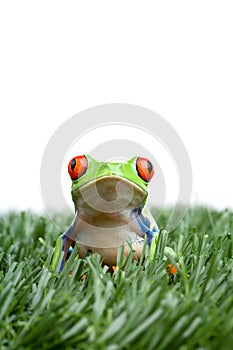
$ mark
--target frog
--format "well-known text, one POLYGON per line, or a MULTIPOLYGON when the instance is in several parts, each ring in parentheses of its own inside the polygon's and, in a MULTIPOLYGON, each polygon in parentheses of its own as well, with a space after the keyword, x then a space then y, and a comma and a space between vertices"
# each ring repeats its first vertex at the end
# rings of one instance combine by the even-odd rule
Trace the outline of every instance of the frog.
MULTIPOLYGON (((83 258, 88 255, 96 253, 100 254, 103 263, 109 266, 116 266, 119 246, 123 246, 124 255, 126 256, 133 250, 135 259, 140 259, 143 249, 144 244, 148 244, 149 248, 155 247, 160 231, 154 218, 147 206, 148 190, 148 185, 154 175, 154 167, 151 161, 145 157, 140 156, 136 156, 126 161, 99 161, 88 155, 84 155, 73 156, 68 165, 68 172, 72 181, 71 192, 72 199, 74 204, 75 214, 73 221, 63 234, 59 236, 60 244, 57 242, 54 256, 58 256, 61 249, 63 255, 60 267, 61 272, 75 245, 79 245, 78 257, 83 258)), ((174 255, 172 250, 169 251, 174 255)))

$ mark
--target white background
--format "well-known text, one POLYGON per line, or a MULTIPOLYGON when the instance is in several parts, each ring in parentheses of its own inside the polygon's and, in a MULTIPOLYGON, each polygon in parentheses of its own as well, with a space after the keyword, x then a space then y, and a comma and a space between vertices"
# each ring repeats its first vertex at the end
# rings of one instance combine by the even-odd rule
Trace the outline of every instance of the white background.
POLYGON ((40 211, 43 207, 40 195, 39 173, 42 155, 48 141, 56 129, 67 119, 82 110, 100 104, 116 102, 136 104, 153 110, 165 118, 177 131, 183 140, 192 160, 194 180, 193 201, 221 208, 232 205, 233 192, 232 185, 233 175, 232 156, 233 144, 232 129, 233 105, 233 1, 159 1, 76 1, 0 1, 0 35, 1 39, 0 70, 0 114, 1 118, 0 151, 1 157, 0 198, 0 211, 31 208, 40 211))

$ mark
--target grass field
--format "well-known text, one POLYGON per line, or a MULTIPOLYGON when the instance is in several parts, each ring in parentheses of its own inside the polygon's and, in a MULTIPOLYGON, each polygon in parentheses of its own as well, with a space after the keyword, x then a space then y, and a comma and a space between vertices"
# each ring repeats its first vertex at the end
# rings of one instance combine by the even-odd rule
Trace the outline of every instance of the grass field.
MULTIPOLYGON (((119 256, 118 267, 114 275, 110 274, 106 266, 101 267, 99 255, 94 255, 85 259, 76 259, 73 253, 62 273, 52 272, 50 266, 56 239, 59 233, 53 224, 49 219, 29 212, 11 213, 0 216, 0 349, 105 349, 109 350, 128 349, 200 349, 233 349, 233 213, 229 211, 219 212, 202 208, 189 209, 181 225, 171 234, 161 234, 154 259, 150 264, 146 249, 144 259, 137 263, 132 261, 131 256, 124 260, 119 256), (163 259, 163 252, 165 245, 172 247, 179 257, 179 270, 176 276, 175 283, 171 281, 165 268, 167 264, 163 259), (69 278, 69 269, 73 269, 73 274, 69 278)), ((163 229, 168 214, 164 213, 158 224, 163 229)))

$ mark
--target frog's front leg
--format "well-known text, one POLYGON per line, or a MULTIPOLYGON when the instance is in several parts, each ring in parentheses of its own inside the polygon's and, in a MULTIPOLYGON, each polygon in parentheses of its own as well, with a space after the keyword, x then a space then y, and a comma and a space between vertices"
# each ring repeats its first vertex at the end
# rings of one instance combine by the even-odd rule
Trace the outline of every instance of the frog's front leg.
POLYGON ((62 271, 64 267, 65 263, 69 257, 72 251, 72 248, 74 248, 76 241, 77 231, 78 215, 76 212, 75 218, 73 222, 67 229, 64 233, 57 238, 56 245, 51 265, 52 270, 56 270, 59 262, 61 258, 61 254, 63 255, 62 260, 59 267, 59 271, 62 271))
POLYGON ((65 234, 62 237, 62 248, 63 256, 62 261, 60 267, 60 271, 62 271, 64 267, 64 265, 69 256, 72 251, 73 246, 74 248, 75 243, 72 239, 65 234))
MULTIPOLYGON (((148 215, 149 214, 145 212, 145 216, 144 214, 140 207, 139 206, 134 213, 137 222, 143 234, 147 236, 147 244, 149 245, 150 249, 150 256, 152 260, 155 252, 155 248, 158 240, 159 230, 156 224, 153 220, 149 220, 148 215)), ((166 269, 167 269, 170 275, 174 275, 177 271, 176 267, 174 266, 170 263, 167 267, 166 269)), ((168 247, 164 248, 171 256, 175 257, 176 255, 172 248, 168 247)), ((166 251, 165 254, 165 259, 167 259, 166 256, 166 251)))
POLYGON ((75 240, 74 242, 70 237, 66 236, 66 234, 62 234, 64 235, 60 235, 57 239, 55 248, 51 264, 52 271, 58 270, 57 269, 59 263, 59 271, 62 271, 64 267, 64 265, 66 261, 69 257, 75 244, 75 240), (61 254, 62 256, 62 261, 61 258, 61 254))
POLYGON ((62 246, 63 258, 60 267, 60 271, 62 271, 65 263, 69 257, 73 247, 75 246, 77 235, 79 218, 78 213, 78 211, 76 211, 75 217, 72 223, 67 229, 62 236, 62 246))
POLYGON ((157 237, 159 233, 159 230, 156 224, 153 219, 150 221, 142 211, 142 210, 139 206, 134 212, 135 217, 138 225, 140 229, 142 232, 143 236, 147 235, 147 244, 150 246, 155 237, 157 237))

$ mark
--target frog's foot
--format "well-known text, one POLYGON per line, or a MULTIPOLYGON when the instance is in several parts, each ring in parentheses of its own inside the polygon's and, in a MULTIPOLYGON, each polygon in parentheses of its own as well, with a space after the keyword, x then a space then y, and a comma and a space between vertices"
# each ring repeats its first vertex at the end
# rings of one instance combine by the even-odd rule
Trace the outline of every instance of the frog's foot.
POLYGON ((117 266, 116 265, 113 265, 109 266, 109 272, 112 274, 116 272, 117 268, 117 266))
POLYGON ((173 275, 177 273, 178 271, 175 266, 170 263, 170 264, 167 265, 166 270, 168 271, 169 275, 173 275))
POLYGON ((172 279, 173 281, 175 277, 175 276, 178 271, 177 266, 179 266, 178 262, 177 261, 177 256, 173 249, 170 247, 166 246, 164 251, 165 257, 164 255, 164 260, 168 260, 169 263, 168 264, 166 268, 167 271, 172 279), (171 263, 171 261, 176 261, 177 263, 177 265, 176 266, 174 265, 171 263), (170 263, 169 261, 170 260, 170 263))

